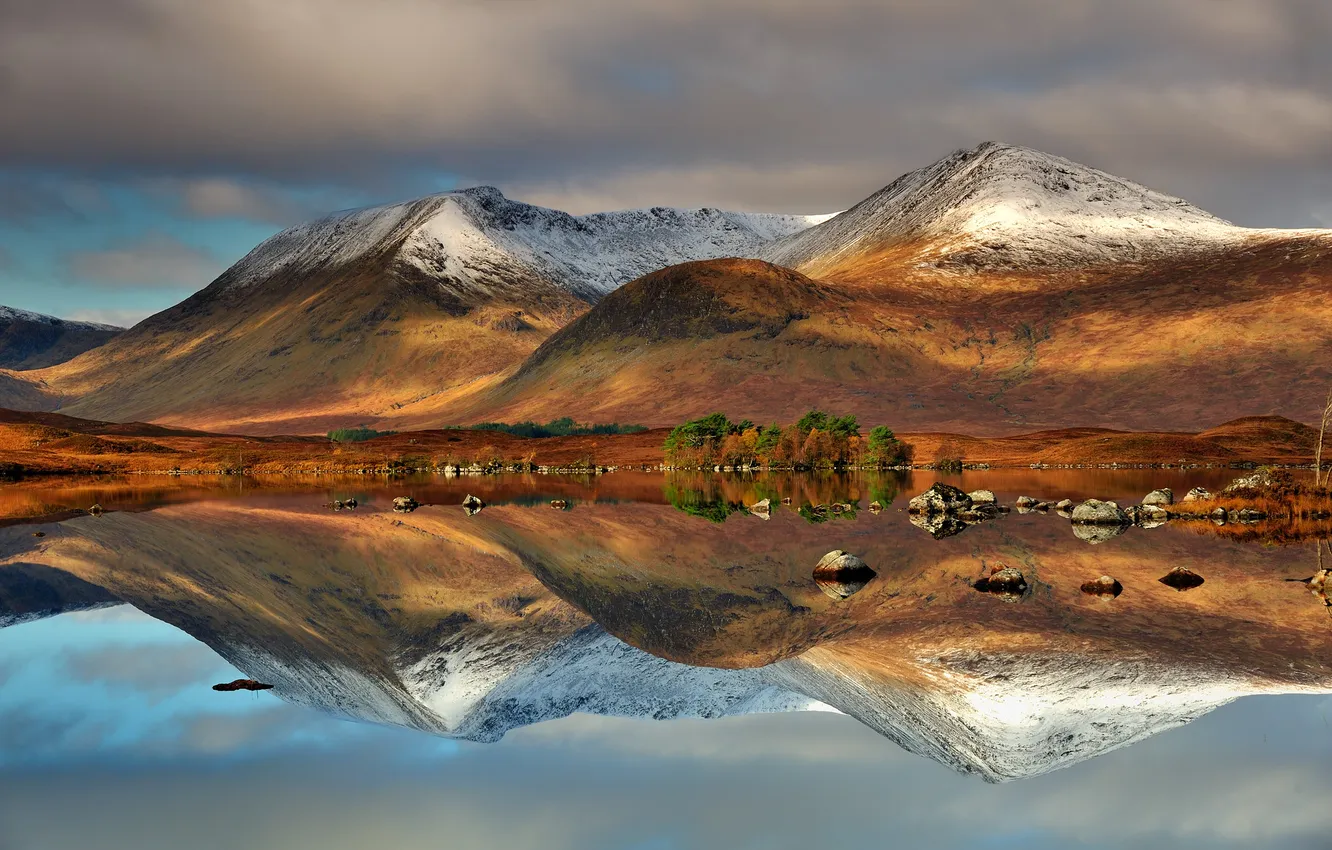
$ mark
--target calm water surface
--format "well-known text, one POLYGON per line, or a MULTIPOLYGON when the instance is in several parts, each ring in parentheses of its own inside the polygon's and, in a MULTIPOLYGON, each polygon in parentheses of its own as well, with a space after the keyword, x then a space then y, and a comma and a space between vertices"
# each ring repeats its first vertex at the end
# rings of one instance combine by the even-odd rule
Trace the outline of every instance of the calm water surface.
MULTIPOLYGON (((1332 558, 1312 540, 1278 547, 1243 529, 1171 524, 1087 543, 1058 515, 1016 512, 939 539, 909 520, 905 501, 935 480, 929 476, 727 478, 619 473, 591 480, 546 476, 383 482, 187 481, 18 482, 0 493, 0 848, 393 848, 1326 847, 1332 839, 1332 810, 1323 799, 1332 780, 1332 611, 1301 582, 1332 558), (813 580, 813 565, 836 548, 860 556, 878 575, 846 599, 813 580), (1016 599, 976 591, 975 581, 1003 565, 1021 570, 1028 590, 1016 599), (1178 566, 1204 577, 1203 585, 1181 593, 1157 581, 1178 566), (1086 595, 1079 586, 1106 573, 1124 586, 1117 599, 1086 595), (274 686, 268 691, 215 692, 210 686, 245 677, 274 686), (412 494, 424 507, 394 514, 391 497, 412 494), (743 509, 766 496, 775 507, 767 520, 743 509), (459 505, 469 491, 488 503, 471 517, 459 505), (351 496, 360 506, 336 512, 327 503, 351 496), (101 517, 73 515, 96 502, 109 511, 101 517)), ((1154 487, 1224 486, 1233 470, 1047 471, 971 472, 944 479, 966 489, 990 487, 1009 505, 1017 496, 1137 499, 1154 487)))

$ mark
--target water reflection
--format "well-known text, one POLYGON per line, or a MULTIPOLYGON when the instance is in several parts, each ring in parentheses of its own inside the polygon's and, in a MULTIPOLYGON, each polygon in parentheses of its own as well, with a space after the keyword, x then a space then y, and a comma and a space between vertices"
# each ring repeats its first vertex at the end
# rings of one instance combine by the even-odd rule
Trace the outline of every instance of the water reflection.
MULTIPOLYGON (((1308 577, 1316 568, 1312 549, 1264 547, 1168 527, 1129 532, 1089 548, 1054 514, 1010 515, 968 527, 966 535, 933 537, 913 527, 884 480, 672 480, 634 476, 621 482, 465 482, 455 493, 424 483, 411 494, 425 505, 395 514, 389 492, 359 491, 354 512, 325 507, 338 494, 274 493, 171 504, 47 524, 0 529, 4 608, 14 617, 123 600, 203 641, 249 679, 272 686, 280 698, 342 717, 479 741, 495 741, 513 729, 578 712, 664 719, 833 709, 850 715, 907 750, 992 782, 1027 777, 1064 767, 1176 726, 1245 694, 1332 691, 1330 618, 1302 587, 1282 580, 1308 577), (817 566, 839 550, 866 567, 815 576, 817 566), (1180 594, 1159 579, 1185 569, 1206 581, 1180 594), (476 492, 485 509, 467 515, 461 491, 476 492), (890 507, 880 514, 857 508, 871 500, 890 507), (1106 578, 1110 592, 1084 591, 1106 578)), ((1022 486, 1040 498, 1082 494, 1047 484, 1022 486)), ((1011 495, 1012 483, 990 478, 977 483, 1011 495)))

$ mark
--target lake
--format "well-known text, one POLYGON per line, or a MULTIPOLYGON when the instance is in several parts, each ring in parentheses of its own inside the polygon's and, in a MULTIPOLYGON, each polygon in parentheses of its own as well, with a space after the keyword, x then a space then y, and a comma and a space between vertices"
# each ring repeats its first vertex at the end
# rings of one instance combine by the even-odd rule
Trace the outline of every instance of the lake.
POLYGON ((1332 564, 1332 549, 1311 539, 1279 546, 1244 528, 1180 522, 1086 539, 1055 512, 1014 512, 939 535, 906 514, 907 500, 937 480, 1014 499, 1108 498, 1135 503, 1154 487, 1219 489, 1240 472, 1226 469, 1152 470, 1000 470, 843 476, 655 474, 341 480, 140 478, 19 482, 0 489, 0 847, 213 848, 513 848, 1106 847, 1325 847, 1332 815, 1322 796, 1332 777, 1332 609, 1301 580, 1332 564), (861 558, 875 575, 857 582, 815 581, 814 566, 837 549, 861 558), (1004 567, 1022 574, 1021 593, 986 593, 975 586, 1004 567), (1159 580, 1180 567, 1204 579, 1183 592, 1159 580), (1081 589, 1103 574, 1120 583, 1117 597, 1081 589), (272 688, 219 693, 212 686, 244 678, 272 688), (410 513, 391 510, 400 495, 422 503, 410 513), (486 505, 471 515, 460 504, 471 493, 486 505), (767 519, 745 509, 767 497, 767 519))

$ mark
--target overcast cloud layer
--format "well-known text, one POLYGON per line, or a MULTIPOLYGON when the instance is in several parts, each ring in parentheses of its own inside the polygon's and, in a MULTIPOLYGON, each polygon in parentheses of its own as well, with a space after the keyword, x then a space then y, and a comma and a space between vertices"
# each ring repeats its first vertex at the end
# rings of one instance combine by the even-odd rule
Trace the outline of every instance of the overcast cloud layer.
MULTIPOLYGON (((12 180, 0 180, 0 228, 34 228, 80 206, 69 193, 90 184, 143 192, 178 219, 177 233, 158 224, 118 244, 74 245, 76 251, 133 251, 163 229, 224 265, 249 245, 221 240, 209 224, 232 218, 273 229, 332 207, 419 195, 457 184, 492 183, 514 197, 576 211, 658 204, 804 212, 844 209, 903 172, 990 138, 1034 146, 1152 185, 1245 225, 1326 225, 1332 212, 1332 5, 1323 0, 936 0, 725 0, 500 0, 388 0, 373 4, 341 0, 0 0, 0 165, 12 180)), ((189 262, 177 245, 154 270, 189 262)))

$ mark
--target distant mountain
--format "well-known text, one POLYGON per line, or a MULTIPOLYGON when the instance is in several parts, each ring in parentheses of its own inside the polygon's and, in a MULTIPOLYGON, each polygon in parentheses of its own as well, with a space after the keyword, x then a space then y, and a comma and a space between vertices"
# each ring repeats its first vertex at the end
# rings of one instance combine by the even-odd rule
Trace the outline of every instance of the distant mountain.
POLYGON ((0 369, 21 370, 37 369, 61 363, 104 344, 121 333, 125 329, 105 324, 71 321, 0 305, 0 369))
POLYGON ((148 420, 213 429, 261 433, 322 431, 331 427, 410 416, 440 422, 454 403, 510 372, 551 333, 587 309, 590 302, 641 273, 688 259, 758 252, 763 245, 815 223, 817 218, 655 208, 579 217, 511 201, 492 188, 479 188, 438 195, 407 203, 342 213, 288 230, 264 242, 200 293, 144 322, 106 348, 52 370, 17 377, 36 384, 54 406, 78 416, 118 420, 148 420))

